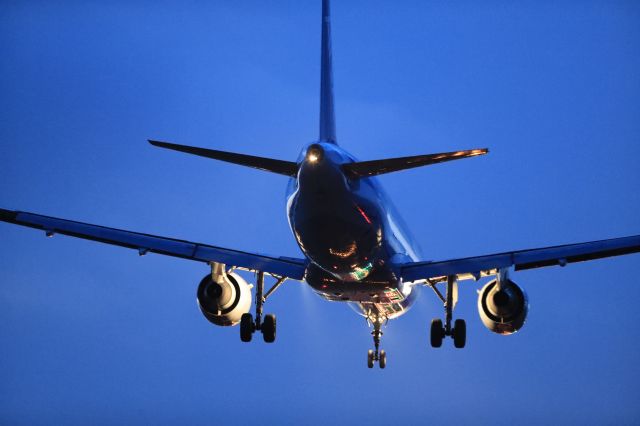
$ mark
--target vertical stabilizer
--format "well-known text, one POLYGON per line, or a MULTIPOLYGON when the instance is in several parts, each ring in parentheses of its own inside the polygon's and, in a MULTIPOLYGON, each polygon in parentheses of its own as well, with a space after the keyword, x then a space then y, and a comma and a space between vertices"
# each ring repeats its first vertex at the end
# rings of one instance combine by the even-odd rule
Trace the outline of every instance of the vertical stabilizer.
POLYGON ((322 0, 322 30, 321 53, 321 88, 320 111, 320 141, 336 143, 335 117, 334 108, 333 85, 332 59, 331 36, 330 11, 329 0, 322 0))

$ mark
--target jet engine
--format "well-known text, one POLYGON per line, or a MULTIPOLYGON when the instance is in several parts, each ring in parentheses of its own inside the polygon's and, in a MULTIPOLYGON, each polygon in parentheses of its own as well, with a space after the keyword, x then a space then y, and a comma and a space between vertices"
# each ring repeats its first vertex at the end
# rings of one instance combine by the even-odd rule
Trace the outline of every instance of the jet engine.
POLYGON ((240 322, 242 314, 247 313, 250 308, 252 300, 251 293, 251 286, 241 277, 234 273, 227 274, 225 270, 225 265, 221 264, 214 264, 212 272, 203 278, 198 286, 197 295, 198 306, 205 317, 212 323, 221 326, 233 326, 240 322))
POLYGON ((520 329, 524 324, 528 311, 528 301, 526 293, 510 279, 506 278, 498 286, 498 280, 494 280, 485 285, 479 293, 478 302, 478 309, 480 317, 484 325, 491 331, 499 334, 506 335, 514 333, 520 329))

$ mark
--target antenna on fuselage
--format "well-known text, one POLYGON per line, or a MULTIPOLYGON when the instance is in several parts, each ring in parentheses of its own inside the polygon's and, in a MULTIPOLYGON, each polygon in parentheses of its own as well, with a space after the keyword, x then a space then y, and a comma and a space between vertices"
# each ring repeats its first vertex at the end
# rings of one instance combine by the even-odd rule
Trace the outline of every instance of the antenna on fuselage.
POLYGON ((321 83, 320 106, 320 141, 336 143, 335 114, 334 107, 333 84, 332 59, 331 36, 330 9, 329 0, 322 0, 322 30, 321 53, 321 83))

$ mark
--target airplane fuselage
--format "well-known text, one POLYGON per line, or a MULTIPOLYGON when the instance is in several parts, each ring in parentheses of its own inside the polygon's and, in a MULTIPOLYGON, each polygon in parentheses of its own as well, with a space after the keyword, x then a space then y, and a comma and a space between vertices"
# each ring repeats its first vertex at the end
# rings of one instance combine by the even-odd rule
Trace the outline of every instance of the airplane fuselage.
POLYGON ((416 293, 400 279, 396 268, 399 264, 418 260, 417 249, 403 223, 380 187, 375 178, 352 178, 341 169, 343 164, 355 162, 355 158, 335 144, 325 142, 311 143, 303 149, 299 158, 300 167, 297 176, 289 181, 287 193, 287 212, 290 226, 300 248, 311 261, 304 280, 320 295, 329 300, 353 302, 364 315, 380 313, 389 319, 405 312, 415 299, 416 293))

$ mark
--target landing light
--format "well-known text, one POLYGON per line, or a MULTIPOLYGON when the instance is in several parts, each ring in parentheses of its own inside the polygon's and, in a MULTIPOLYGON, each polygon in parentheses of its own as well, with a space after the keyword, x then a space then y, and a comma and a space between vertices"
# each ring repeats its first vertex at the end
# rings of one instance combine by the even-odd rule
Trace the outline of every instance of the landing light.
POLYGON ((317 163, 321 159, 323 152, 323 151, 322 147, 317 144, 314 144, 309 147, 307 151, 306 158, 307 162, 312 163, 317 163))

